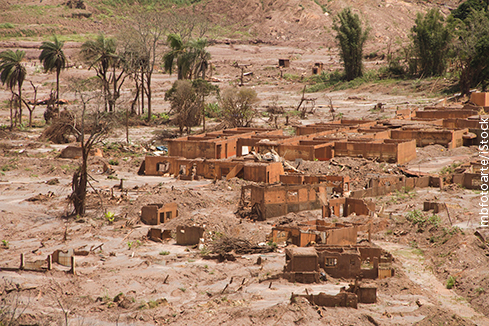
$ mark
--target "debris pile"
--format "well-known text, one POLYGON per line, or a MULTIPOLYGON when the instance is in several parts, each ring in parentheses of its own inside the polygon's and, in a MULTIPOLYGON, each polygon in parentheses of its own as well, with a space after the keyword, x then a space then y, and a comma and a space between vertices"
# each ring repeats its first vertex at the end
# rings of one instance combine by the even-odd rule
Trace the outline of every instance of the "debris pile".
POLYGON ((217 239, 209 245, 210 251, 215 254, 224 254, 228 253, 233 252, 237 254, 248 254, 265 253, 272 252, 275 250, 275 246, 265 245, 261 246, 252 244, 249 240, 235 238, 224 236, 217 239))

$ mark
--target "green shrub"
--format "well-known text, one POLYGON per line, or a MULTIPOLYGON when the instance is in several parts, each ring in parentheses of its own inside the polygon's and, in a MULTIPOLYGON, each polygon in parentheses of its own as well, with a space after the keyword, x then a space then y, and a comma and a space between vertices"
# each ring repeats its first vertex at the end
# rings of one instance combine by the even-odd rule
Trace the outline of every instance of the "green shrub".
POLYGON ((16 27, 11 23, 1 23, 0 25, 0 29, 12 29, 16 27))
POLYGON ((218 103, 207 103, 205 106, 205 116, 209 118, 218 118, 222 117, 222 111, 218 103))
POLYGON ((451 289, 455 286, 456 280, 456 278, 452 276, 449 276, 446 283, 446 287, 447 289, 451 289))
POLYGON ((406 219, 412 223, 414 225, 418 225, 422 226, 426 222, 426 218, 425 218, 420 210, 415 210, 408 212, 406 215, 406 219))

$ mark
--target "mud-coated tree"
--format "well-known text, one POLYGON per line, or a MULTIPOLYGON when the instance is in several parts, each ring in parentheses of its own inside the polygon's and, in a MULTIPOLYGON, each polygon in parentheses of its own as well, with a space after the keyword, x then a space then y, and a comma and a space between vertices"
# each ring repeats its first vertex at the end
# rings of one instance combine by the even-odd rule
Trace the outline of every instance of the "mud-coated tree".
MULTIPOLYGON (((15 94, 14 89, 17 85, 18 94, 16 94, 18 97, 19 120, 19 124, 22 124, 22 85, 25 79, 27 74, 26 69, 21 63, 25 56, 25 52, 21 50, 16 50, 15 52, 11 50, 6 50, 0 53, 0 81, 9 88, 12 94, 13 98, 15 94)), ((11 129, 14 125, 14 118, 11 109, 10 113, 11 117, 11 129)))
POLYGON ((43 64, 44 70, 45 72, 49 72, 56 71, 56 104, 57 114, 59 117, 59 80, 60 72, 65 69, 67 64, 67 60, 64 53, 62 49, 65 42, 60 41, 55 34, 53 37, 53 42, 44 41, 40 47, 41 53, 39 57, 40 62, 43 64))
POLYGON ((344 67, 346 80, 352 80, 358 77, 361 77, 363 73, 363 62, 362 64, 363 48, 369 33, 369 28, 363 28, 359 16, 353 13, 350 8, 346 8, 334 18, 333 28, 337 33, 336 38, 339 44, 340 54, 344 67))
POLYGON ((86 198, 88 182, 88 160, 89 154, 95 144, 101 140, 108 132, 112 124, 110 120, 113 116, 109 115, 104 115, 98 110, 97 96, 90 80, 72 80, 71 84, 76 96, 79 100, 80 105, 75 122, 72 127, 73 131, 77 134, 77 138, 80 142, 80 146, 82 150, 82 163, 78 170, 74 172, 72 180, 72 193, 69 197, 74 208, 73 214, 81 216, 85 214, 86 208, 86 198))
POLYGON ((258 99, 255 90, 248 88, 228 88, 223 91, 220 102, 224 118, 228 125, 228 127, 249 127, 256 114, 254 106, 258 99))
POLYGON ((190 81, 186 80, 177 80, 173 85, 171 89, 166 92, 165 99, 171 102, 171 109, 170 113, 174 113, 176 123, 179 127, 181 135, 185 129, 188 135, 191 131, 191 127, 199 125, 201 117, 203 103, 201 97, 200 97, 190 81))

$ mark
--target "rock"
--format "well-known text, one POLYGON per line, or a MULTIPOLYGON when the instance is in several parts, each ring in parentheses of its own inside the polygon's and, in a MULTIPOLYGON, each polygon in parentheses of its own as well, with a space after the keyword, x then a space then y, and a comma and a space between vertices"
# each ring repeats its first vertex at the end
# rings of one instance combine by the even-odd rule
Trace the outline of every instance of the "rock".
POLYGON ((132 302, 133 301, 127 298, 124 298, 119 304, 118 306, 125 309, 131 309, 135 304, 136 303, 132 302))
POLYGON ((115 296, 113 301, 117 303, 122 302, 125 298, 125 296, 122 292, 115 296))
POLYGON ((55 185, 59 184, 59 180, 56 178, 52 179, 51 179, 47 181, 46 180, 46 184, 51 185, 55 185))
POLYGON ((73 146, 68 146, 62 150, 60 154, 60 158, 67 158, 74 159, 82 157, 82 149, 81 147, 73 146))
POLYGON ((431 303, 426 300, 422 298, 418 298, 416 301, 416 304, 420 307, 424 306, 425 305, 432 305, 431 303))
POLYGON ((169 304, 166 298, 159 298, 161 299, 157 299, 156 302, 158 305, 159 306, 168 306, 169 304))

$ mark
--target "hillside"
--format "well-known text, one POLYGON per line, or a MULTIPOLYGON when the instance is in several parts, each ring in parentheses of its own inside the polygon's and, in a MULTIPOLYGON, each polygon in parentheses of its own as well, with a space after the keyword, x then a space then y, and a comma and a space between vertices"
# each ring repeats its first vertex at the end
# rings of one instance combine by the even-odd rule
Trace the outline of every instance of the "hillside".
MULTIPOLYGON (((351 7, 362 16, 363 20, 372 28, 370 42, 371 46, 383 48, 389 43, 393 44, 398 40, 405 40, 416 16, 416 12, 424 12, 433 6, 438 6, 443 13, 447 14, 459 4, 460 0, 452 0, 440 5, 423 1, 361 0, 340 1, 336 0, 236 0, 206 0, 187 6, 166 5, 167 10, 185 11, 192 15, 203 13, 213 24, 211 38, 228 38, 280 43, 286 42, 319 43, 326 47, 334 46, 331 28, 334 15, 347 6, 351 7)), ((84 2, 86 9, 69 8, 64 0, 21 1, 17 0, 7 0, 0 3, 0 34, 2 40, 11 39, 38 40, 40 37, 54 33, 64 35, 67 40, 77 41, 84 40, 86 35, 102 32, 109 34, 116 34, 120 25, 124 23, 124 18, 134 6, 118 5, 118 0, 93 0, 84 2), (91 17, 79 17, 80 13, 91 17)))

